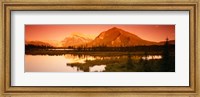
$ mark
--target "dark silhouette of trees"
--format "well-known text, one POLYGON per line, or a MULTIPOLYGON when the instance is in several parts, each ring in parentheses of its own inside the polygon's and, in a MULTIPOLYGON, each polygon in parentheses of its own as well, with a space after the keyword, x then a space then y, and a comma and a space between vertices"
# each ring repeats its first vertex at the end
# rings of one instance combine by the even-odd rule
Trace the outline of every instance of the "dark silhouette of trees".
MULTIPOLYGON (((126 46, 112 47, 104 45, 100 45, 98 46, 89 47, 81 46, 76 47, 70 46, 65 48, 70 49, 72 49, 78 51, 116 51, 125 52, 123 51, 128 52, 142 52, 146 51, 151 52, 162 52, 162 51, 165 47, 162 45, 156 45, 144 46, 146 45, 138 46, 126 46)), ((168 45, 169 51, 173 51, 174 49, 174 45, 168 45)))
POLYGON ((151 71, 151 67, 150 69, 151 66, 148 65, 152 65, 147 63, 149 63, 148 60, 148 55, 146 51, 145 53, 144 56, 145 54, 145 59, 143 61, 143 66, 144 72, 150 72, 151 71))
POLYGON ((127 63, 126 67, 127 71, 133 71, 135 67, 133 63, 131 58, 131 54, 129 53, 128 52, 127 59, 127 63))
POLYGON ((170 57, 169 48, 168 38, 167 38, 165 43, 164 46, 163 52, 162 59, 161 71, 164 71, 165 72, 170 70, 170 66, 169 61, 170 57))
POLYGON ((54 48, 52 46, 42 45, 38 46, 40 45, 35 45, 27 44, 29 45, 25 45, 25 50, 40 49, 45 49, 54 48))
MULTIPOLYGON (((102 52, 100 51, 107 52, 113 51, 124 52, 146 52, 144 51, 151 52, 160 52, 160 53, 162 52, 165 47, 166 49, 165 45, 152 45, 148 46, 144 45, 136 46, 119 46, 115 47, 107 46, 103 44, 102 45, 90 47, 87 47, 83 45, 81 46, 76 46, 60 47, 54 47, 42 45, 41 46, 31 45, 25 45, 25 50, 37 50, 39 49, 48 50, 52 48, 57 49, 69 50, 70 49, 72 51, 81 52, 85 51, 84 52, 90 51, 89 52, 91 51, 96 52, 102 52)), ((174 49, 175 45, 168 44, 168 48, 169 52, 174 51, 174 49)))

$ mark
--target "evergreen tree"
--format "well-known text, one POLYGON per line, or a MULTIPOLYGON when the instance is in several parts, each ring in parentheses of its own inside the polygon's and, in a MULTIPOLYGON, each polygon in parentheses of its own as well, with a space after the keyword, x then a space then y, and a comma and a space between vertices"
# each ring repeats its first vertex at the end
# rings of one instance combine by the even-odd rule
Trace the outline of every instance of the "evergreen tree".
POLYGON ((165 44, 164 45, 162 58, 162 62, 161 71, 166 72, 167 70, 168 72, 170 68, 169 59, 170 55, 169 54, 169 44, 168 39, 167 37, 165 44))

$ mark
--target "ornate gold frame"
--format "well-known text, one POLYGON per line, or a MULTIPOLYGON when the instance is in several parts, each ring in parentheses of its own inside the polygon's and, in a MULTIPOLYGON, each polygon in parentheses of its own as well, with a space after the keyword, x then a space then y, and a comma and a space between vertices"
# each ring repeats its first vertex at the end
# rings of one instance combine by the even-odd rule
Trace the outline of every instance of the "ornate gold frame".
MULTIPOLYGON (((32 2, 17 2, 21 0, 16 0, 16 2, 11 2, 8 1, 2 2, 2 27, 1 36, 2 40, 1 45, 1 63, 2 61, 1 68, 1 76, 2 82, 1 87, 2 91, 1 95, 26 94, 40 94, 44 93, 49 94, 63 94, 67 93, 70 94, 72 93, 78 95, 82 93, 104 93, 111 94, 116 93, 125 94, 144 94, 148 93, 153 94, 172 94, 176 95, 181 94, 196 96, 200 93, 198 87, 199 83, 199 77, 196 75, 199 74, 198 55, 199 46, 197 45, 199 28, 198 21, 200 16, 198 11, 199 1, 197 0, 192 1, 188 0, 188 2, 158 2, 148 3, 136 1, 137 2, 120 0, 114 1, 115 0, 105 2, 84 0, 83 1, 71 2, 67 1, 61 2, 48 2, 48 0, 45 2, 35 2, 32 0, 28 0, 32 2), (16 10, 20 11, 25 10, 49 10, 47 11, 55 10, 53 11, 62 10, 145 10, 149 11, 154 10, 160 10, 164 11, 173 10, 183 11, 188 10, 190 13, 190 70, 190 86, 178 87, 172 86, 174 87, 49 87, 26 87, 14 86, 16 87, 10 85, 11 81, 11 71, 10 62, 11 64, 10 55, 11 44, 10 33, 11 25, 10 21, 11 11, 16 10)), ((157 1, 153 0, 151 1, 157 1)))

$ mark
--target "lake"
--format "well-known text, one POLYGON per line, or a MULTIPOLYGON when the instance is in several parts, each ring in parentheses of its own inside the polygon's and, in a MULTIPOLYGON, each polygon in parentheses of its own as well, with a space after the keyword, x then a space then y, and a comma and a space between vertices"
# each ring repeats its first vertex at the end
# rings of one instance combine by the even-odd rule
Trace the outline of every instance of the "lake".
POLYGON ((159 71, 160 69, 161 62, 162 56, 160 55, 129 55, 131 54, 123 55, 118 55, 114 56, 112 55, 106 56, 102 56, 84 55, 65 54, 61 55, 25 55, 25 72, 127 72, 137 72, 148 71, 148 69, 152 71, 159 71), (150 64, 150 68, 149 66, 150 64))

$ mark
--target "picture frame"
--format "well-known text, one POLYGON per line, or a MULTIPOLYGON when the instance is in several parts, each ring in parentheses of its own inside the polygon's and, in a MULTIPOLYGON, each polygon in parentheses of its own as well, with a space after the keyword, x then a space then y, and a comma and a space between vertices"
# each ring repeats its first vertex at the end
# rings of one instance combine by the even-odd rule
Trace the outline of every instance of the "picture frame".
POLYGON ((57 94, 67 95, 69 94, 75 96, 89 96, 93 94, 95 96, 101 95, 104 96, 113 96, 110 94, 114 94, 116 96, 127 96, 125 95, 131 96, 140 94, 159 94, 181 96, 179 95, 189 97, 194 96, 199 97, 199 80, 198 73, 199 75, 198 55, 199 45, 197 45, 199 36, 198 37, 199 27, 199 7, 200 1, 190 1, 190 0, 183 2, 176 1, 172 2, 165 2, 154 0, 150 3, 137 1, 124 1, 120 0, 114 1, 107 1, 103 2, 97 1, 88 1, 86 0, 74 2, 67 1, 59 2, 48 2, 48 0, 45 2, 36 2, 29 0, 32 2, 14 2, 6 1, 2 2, 2 27, 1 36, 2 34, 1 50, 2 54, 1 55, 1 78, 2 82, 1 87, 2 91, 1 95, 5 96, 8 95, 21 94, 19 95, 30 94, 42 94, 44 93, 48 95, 57 94), (185 11, 185 10, 189 11, 189 21, 190 25, 189 29, 190 35, 190 63, 189 70, 190 68, 189 86, 156 86, 158 87, 151 86, 147 87, 143 86, 122 86, 118 87, 108 86, 110 87, 98 86, 89 87, 83 86, 77 87, 72 86, 62 87, 58 86, 54 87, 50 86, 41 86, 37 87, 31 86, 11 86, 11 45, 11 39, 10 35, 11 29, 11 11, 31 11, 29 10, 46 11, 64 11, 69 10, 73 11, 77 10, 82 11, 98 11, 102 10, 104 11, 108 10, 123 11, 178 11, 185 11))

